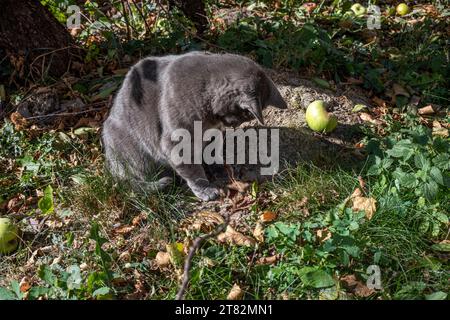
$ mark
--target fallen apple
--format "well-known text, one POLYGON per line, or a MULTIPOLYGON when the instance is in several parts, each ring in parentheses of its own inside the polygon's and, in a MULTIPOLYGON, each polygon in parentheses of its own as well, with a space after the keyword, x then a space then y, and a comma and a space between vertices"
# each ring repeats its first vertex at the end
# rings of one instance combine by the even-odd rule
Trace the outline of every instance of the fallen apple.
POLYGON ((396 11, 398 15, 402 16, 407 14, 408 12, 409 14, 409 10, 410 10, 407 4, 403 3, 399 4, 396 8, 396 11))
POLYGON ((8 254, 14 251, 18 246, 18 228, 12 223, 10 219, 6 218, 0 218, 0 254, 8 254))
POLYGON ((356 16, 361 16, 365 14, 366 12, 366 8, 360 4, 358 3, 356 3, 352 5, 350 9, 354 12, 356 16))
POLYGON ((320 132, 331 132, 336 128, 337 124, 337 119, 334 115, 330 115, 327 111, 325 102, 321 100, 316 100, 310 104, 307 108, 305 118, 306 116, 306 121, 308 125, 313 131, 320 132))

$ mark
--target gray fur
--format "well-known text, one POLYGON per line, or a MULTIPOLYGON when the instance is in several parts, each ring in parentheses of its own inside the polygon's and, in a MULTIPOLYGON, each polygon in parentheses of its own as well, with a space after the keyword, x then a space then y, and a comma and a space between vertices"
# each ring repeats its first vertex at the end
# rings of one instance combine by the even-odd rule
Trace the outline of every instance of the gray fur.
POLYGON ((160 165, 170 167, 185 180, 196 196, 203 200, 212 200, 219 195, 218 191, 207 179, 202 165, 183 165, 175 166, 170 163, 170 152, 175 143, 171 141, 170 136, 175 129, 183 128, 193 132, 194 121, 202 121, 203 131, 213 127, 230 126, 238 126, 243 122, 256 118, 263 125, 262 109, 270 105, 280 108, 286 108, 286 104, 273 83, 258 65, 249 59, 238 55, 193 52, 177 56, 153 57, 144 58, 130 69, 118 94, 108 117, 103 126, 103 141, 108 169, 117 178, 130 181, 135 185, 152 189, 159 189, 170 183, 171 178, 165 177, 156 182, 146 182, 145 177, 154 173, 160 165))

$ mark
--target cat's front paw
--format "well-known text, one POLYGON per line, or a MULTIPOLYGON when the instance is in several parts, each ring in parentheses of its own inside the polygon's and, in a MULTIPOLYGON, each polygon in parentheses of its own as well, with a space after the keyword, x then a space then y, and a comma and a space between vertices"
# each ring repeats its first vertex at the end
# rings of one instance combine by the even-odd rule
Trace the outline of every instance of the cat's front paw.
POLYGON ((211 201, 216 199, 220 196, 220 192, 217 188, 209 186, 210 187, 200 188, 191 188, 194 194, 200 199, 204 201, 211 201))

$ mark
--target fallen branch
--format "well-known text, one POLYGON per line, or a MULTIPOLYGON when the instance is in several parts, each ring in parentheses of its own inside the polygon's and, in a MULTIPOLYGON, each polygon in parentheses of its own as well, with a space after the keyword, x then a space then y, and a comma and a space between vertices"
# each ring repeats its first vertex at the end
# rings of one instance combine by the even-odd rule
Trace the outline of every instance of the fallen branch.
POLYGON ((182 283, 177 293, 175 300, 183 300, 186 289, 189 282, 189 272, 191 268, 192 264, 192 260, 197 250, 204 241, 210 238, 216 237, 225 230, 229 222, 230 216, 228 213, 225 217, 225 221, 220 225, 212 232, 201 236, 196 238, 193 243, 189 251, 189 253, 185 261, 183 273, 182 278, 182 283))

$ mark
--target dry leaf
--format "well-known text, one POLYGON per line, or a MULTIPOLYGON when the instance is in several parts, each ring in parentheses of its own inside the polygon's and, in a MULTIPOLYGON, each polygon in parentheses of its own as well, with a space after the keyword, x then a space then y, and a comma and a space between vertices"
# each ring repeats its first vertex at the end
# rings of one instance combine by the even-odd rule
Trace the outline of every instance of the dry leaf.
POLYGON ((83 264, 82 262, 79 266, 81 271, 86 271, 88 268, 89 267, 88 264, 83 262, 83 264))
POLYGON ((16 130, 20 131, 20 130, 24 129, 28 125, 28 121, 20 113, 16 111, 11 114, 10 117, 11 122, 14 124, 16 130))
POLYGON ((384 100, 380 98, 375 96, 375 97, 372 98, 372 101, 379 107, 383 109, 387 109, 387 104, 385 100, 384 102, 384 100))
POLYGON ((141 222, 147 220, 147 214, 145 212, 141 212, 141 213, 134 217, 132 221, 132 225, 135 226, 137 226, 141 224, 141 222))
POLYGON ((264 242, 264 228, 262 224, 258 222, 253 232, 253 235, 258 242, 264 242))
POLYGON ((408 91, 400 85, 396 83, 393 86, 393 90, 395 95, 402 95, 408 97, 410 97, 410 95, 408 91))
POLYGON ((376 119, 374 119, 370 114, 363 112, 362 111, 359 115, 361 119, 361 120, 372 123, 372 124, 379 125, 383 123, 380 120, 376 119))
POLYGON ((257 264, 261 265, 265 265, 274 264, 278 261, 279 257, 279 255, 272 255, 274 256, 265 257, 261 257, 257 262, 257 264))
POLYGON ((428 105, 428 106, 423 107, 419 109, 418 108, 418 113, 421 115, 425 115, 434 114, 435 112, 435 111, 432 105, 428 105))
POLYGON ((372 219, 374 212, 375 214, 376 208, 376 201, 375 199, 362 196, 362 192, 358 187, 353 193, 351 197, 352 203, 352 210, 355 211, 364 211, 368 220, 372 219))
POLYGON ((131 261, 131 256, 129 251, 127 250, 123 252, 119 255, 118 260, 120 261, 127 262, 131 261))
POLYGON ((114 231, 116 234, 125 235, 129 233, 134 230, 135 226, 131 226, 125 225, 126 226, 122 226, 115 229, 114 231))
POLYGON ((309 3, 305 3, 301 6, 309 13, 311 13, 317 6, 317 4, 312 2, 307 2, 309 3))
POLYGON ((270 222, 276 219, 277 217, 277 213, 270 211, 264 211, 263 214, 260 215, 260 221, 265 222, 270 222))
POLYGON ((224 223, 224 218, 219 214, 215 212, 203 211, 192 214, 193 215, 183 220, 179 229, 183 230, 189 234, 192 231, 200 231, 204 233, 208 233, 214 230, 220 224, 224 223))
POLYGON ((240 193, 244 193, 250 186, 250 184, 249 183, 236 180, 232 180, 232 183, 231 183, 227 185, 228 189, 234 190, 240 192, 240 193))
POLYGON ((322 242, 323 242, 331 238, 332 235, 330 231, 326 228, 324 229, 319 229, 316 231, 316 235, 319 241, 322 242))
POLYGON ((158 252, 155 258, 156 264, 160 267, 165 267, 169 265, 170 263, 170 256, 168 252, 158 252))
POLYGON ((345 276, 340 278, 344 286, 345 287, 357 296, 360 297, 367 297, 374 293, 376 291, 373 289, 369 289, 366 285, 361 282, 357 280, 355 275, 347 275, 345 276))
POLYGON ((23 292, 23 293, 28 291, 31 288, 30 279, 26 276, 22 278, 19 284, 20 291, 23 292))
POLYGON ((231 226, 227 226, 226 230, 225 232, 218 235, 217 238, 219 242, 226 243, 239 246, 245 246, 250 247, 256 244, 255 240, 240 233, 234 230, 231 226))
POLYGON ((366 184, 362 177, 360 176, 358 176, 358 181, 360 186, 362 190, 365 190, 366 188, 366 184))
POLYGON ((440 136, 445 138, 449 136, 449 132, 447 128, 445 128, 441 125, 439 121, 435 120, 434 119, 433 124, 432 135, 436 136, 440 136))
POLYGON ((234 284, 227 297, 227 300, 240 300, 243 298, 244 292, 239 286, 240 285, 234 284))

